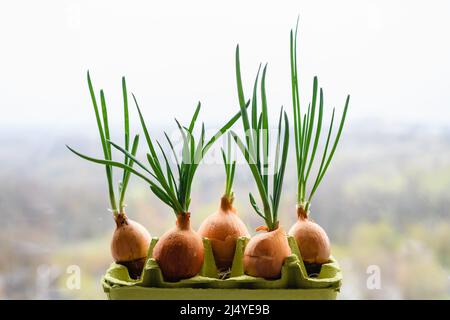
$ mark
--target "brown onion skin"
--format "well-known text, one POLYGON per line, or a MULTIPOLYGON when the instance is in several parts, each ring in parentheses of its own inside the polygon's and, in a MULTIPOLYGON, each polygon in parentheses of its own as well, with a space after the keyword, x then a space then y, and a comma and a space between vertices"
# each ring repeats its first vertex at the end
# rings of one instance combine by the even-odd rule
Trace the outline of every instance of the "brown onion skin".
POLYGON ((118 263, 126 266, 129 270, 130 276, 134 278, 139 277, 144 266, 150 244, 151 237, 148 231, 140 224, 128 218, 125 213, 120 213, 115 216, 116 228, 113 234, 111 242, 111 253, 114 260, 118 263))
POLYGON ((233 200, 226 196, 223 196, 221 200, 221 204, 218 210, 205 219, 199 228, 198 233, 201 237, 205 237, 209 239, 211 244, 216 265, 218 269, 222 270, 231 268, 235 252, 236 242, 239 237, 250 237, 250 235, 247 228, 243 222, 238 216, 236 210, 232 204, 233 200))
POLYGON ((190 227, 190 213, 181 213, 178 214, 176 227, 166 232, 158 241, 153 250, 153 257, 158 264, 162 272, 165 281, 174 282, 195 276, 200 272, 204 258, 204 248, 202 238, 190 227))
POLYGON ((293 225, 289 231, 289 235, 293 236, 296 241, 304 262, 318 264, 323 264, 329 262, 331 251, 329 238, 323 228, 309 218, 308 215, 303 208, 299 207, 297 210, 298 218, 297 222, 293 225))
POLYGON ((282 227, 275 228, 275 230, 260 234, 258 234, 251 238, 246 247, 244 253, 244 272, 248 275, 256 277, 261 277, 267 279, 276 279, 280 277, 282 268, 285 258, 291 255, 291 250, 288 243, 286 234, 282 227))

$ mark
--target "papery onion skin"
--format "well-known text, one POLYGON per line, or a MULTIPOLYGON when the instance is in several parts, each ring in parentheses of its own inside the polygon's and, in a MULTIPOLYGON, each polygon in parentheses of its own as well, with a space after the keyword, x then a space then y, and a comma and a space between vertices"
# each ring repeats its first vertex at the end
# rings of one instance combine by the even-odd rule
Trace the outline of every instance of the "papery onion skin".
POLYGON ((248 275, 256 277, 261 277, 267 279, 276 279, 280 277, 282 268, 285 258, 291 255, 291 250, 288 243, 286 234, 282 227, 275 228, 275 230, 260 234, 258 234, 251 238, 246 247, 244 253, 244 272, 248 275))
POLYGON ((144 266, 150 244, 151 237, 148 231, 139 223, 128 218, 125 213, 120 213, 115 216, 116 227, 111 242, 111 253, 114 260, 118 263, 124 265, 128 268, 130 276, 133 278, 139 277, 144 266))
POLYGON ((193 277, 199 273, 203 264, 204 258, 204 248, 202 238, 190 227, 190 213, 179 213, 176 227, 166 232, 158 241, 154 248, 152 257, 156 260, 162 272, 165 281, 174 282, 184 279, 193 277))
POLYGON ((198 232, 200 236, 208 238, 210 241, 213 252, 216 265, 219 270, 231 268, 235 252, 236 242, 239 237, 251 237, 246 226, 237 214, 236 209, 232 206, 233 199, 226 196, 223 196, 221 200, 221 204, 217 212, 213 213, 205 219, 199 228, 198 232))
POLYGON ((289 231, 289 235, 293 236, 296 241, 302 257, 303 261, 308 263, 323 264, 329 262, 331 251, 329 238, 323 228, 308 217, 308 215, 302 207, 297 208, 298 219, 297 222, 293 225, 289 231))

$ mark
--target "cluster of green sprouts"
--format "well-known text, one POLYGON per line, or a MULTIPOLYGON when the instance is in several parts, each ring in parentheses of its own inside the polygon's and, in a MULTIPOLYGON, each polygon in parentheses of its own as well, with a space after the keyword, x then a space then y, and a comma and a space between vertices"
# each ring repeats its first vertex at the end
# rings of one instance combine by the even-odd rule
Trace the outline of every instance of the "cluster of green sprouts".
POLYGON ((308 105, 307 112, 302 115, 300 104, 298 82, 297 59, 297 36, 298 22, 294 33, 291 29, 290 38, 290 62, 291 68, 292 98, 294 118, 294 129, 298 180, 297 205, 308 212, 311 200, 323 178, 334 154, 341 135, 347 112, 350 97, 348 94, 336 136, 332 145, 331 150, 329 150, 331 134, 333 128, 335 109, 333 108, 331 120, 328 131, 327 137, 317 175, 308 195, 307 194, 307 183, 316 154, 319 142, 323 119, 323 110, 324 100, 322 87, 320 89, 318 107, 318 114, 316 115, 318 88, 318 82, 317 77, 314 77, 313 87, 312 102, 308 105), (313 131, 316 125, 315 134, 313 131))
MULTIPOLYGON (((172 208, 176 214, 185 213, 189 211, 191 188, 194 175, 201 161, 206 153, 218 138, 232 126, 240 116, 239 112, 226 124, 209 140, 205 144, 205 127, 202 123, 201 133, 197 143, 194 135, 194 129, 201 106, 199 102, 188 127, 184 127, 176 120, 177 125, 183 139, 183 143, 181 160, 178 158, 172 142, 165 131, 164 134, 169 145, 176 162, 176 172, 178 176, 178 181, 176 181, 174 171, 171 167, 166 153, 159 142, 157 143, 164 160, 165 166, 165 171, 161 164, 149 134, 141 112, 136 102, 141 122, 150 152, 146 154, 150 167, 149 169, 136 161, 139 166, 152 176, 150 178, 144 179, 150 184, 150 188, 157 197, 172 208), (152 182, 151 178, 155 179, 152 182)), ((121 151, 124 152, 119 146, 115 146, 121 151)))
MULTIPOLYGON (((181 159, 179 159, 173 144, 166 132, 163 132, 176 162, 176 168, 172 168, 169 162, 168 156, 159 142, 155 141, 162 156, 162 160, 158 154, 155 145, 151 138, 141 111, 134 95, 133 97, 138 113, 149 151, 146 155, 148 166, 144 164, 136 158, 136 149, 138 141, 136 136, 131 152, 128 147, 127 139, 124 148, 109 140, 109 133, 105 134, 102 140, 103 147, 105 151, 105 159, 97 159, 82 154, 70 148, 69 149, 84 159, 97 163, 106 165, 108 176, 108 183, 112 183, 111 167, 118 167, 124 169, 126 179, 124 185, 128 182, 129 174, 133 173, 148 183, 153 193, 162 201, 173 209, 176 215, 187 213, 189 211, 191 188, 194 175, 201 161, 206 153, 220 136, 228 130, 237 120, 240 116, 240 112, 238 113, 221 128, 212 138, 205 142, 205 127, 202 123, 201 133, 197 142, 194 136, 194 130, 201 106, 199 102, 190 123, 188 127, 183 126, 175 119, 179 130, 183 139, 183 143, 181 159), (111 145, 121 152, 125 155, 125 162, 123 163, 112 161, 111 156, 111 145), (133 168, 133 163, 136 163, 146 174, 141 173, 133 168)), ((125 108, 126 130, 126 138, 128 135, 128 107, 125 108)), ((105 131, 108 132, 107 125, 105 131)))
MULTIPOLYGON (((111 146, 109 143, 110 135, 106 102, 105 96, 103 90, 100 90, 101 118, 96 97, 91 80, 90 76, 88 71, 87 76, 88 85, 94 110, 105 162, 112 162, 112 157, 111 146)), ((114 215, 123 214, 125 205, 124 202, 125 193, 127 188, 130 177, 130 171, 124 169, 122 175, 121 181, 119 183, 119 197, 118 202, 116 199, 113 180, 113 165, 109 164, 105 165, 111 209, 114 215)), ((130 149, 129 119, 128 114, 128 97, 125 78, 123 76, 122 81, 122 85, 124 112, 124 129, 125 135, 124 139, 125 145, 125 149, 131 156, 125 155, 123 163, 124 167, 132 168, 134 163, 133 159, 137 151, 139 140, 139 136, 135 135, 130 149)), ((82 157, 85 157, 68 146, 67 147, 74 153, 82 157)))
POLYGON ((281 108, 278 124, 278 133, 274 159, 275 163, 273 169, 272 194, 270 194, 269 183, 269 126, 265 83, 267 64, 263 70, 260 86, 261 102, 261 110, 258 114, 257 88, 260 68, 258 70, 253 89, 253 95, 251 101, 251 119, 248 115, 245 100, 242 84, 239 54, 239 46, 236 47, 236 73, 238 94, 242 117, 243 126, 245 131, 245 143, 233 131, 232 134, 245 159, 248 164, 257 186, 263 206, 263 211, 259 208, 253 195, 249 193, 250 202, 256 213, 264 219, 267 227, 270 231, 278 228, 278 221, 277 217, 287 157, 289 142, 289 122, 286 114, 281 108), (282 130, 283 123, 284 118, 284 130, 282 130))

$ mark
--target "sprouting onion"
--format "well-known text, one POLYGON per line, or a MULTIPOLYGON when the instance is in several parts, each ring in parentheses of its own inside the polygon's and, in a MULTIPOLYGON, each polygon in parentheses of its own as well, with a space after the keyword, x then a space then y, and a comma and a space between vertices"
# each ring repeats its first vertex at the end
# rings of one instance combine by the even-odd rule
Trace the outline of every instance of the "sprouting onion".
POLYGON ((291 29, 290 36, 290 56, 293 110, 294 118, 294 130, 296 153, 298 182, 297 199, 297 208, 298 220, 290 230, 289 234, 295 237, 301 253, 303 260, 307 262, 320 264, 328 261, 330 253, 330 246, 328 237, 323 229, 309 218, 309 212, 311 201, 323 179, 333 157, 341 135, 346 117, 350 96, 347 97, 337 133, 332 143, 331 138, 335 114, 335 109, 333 108, 331 119, 324 148, 316 177, 307 193, 307 185, 316 156, 322 129, 324 100, 322 87, 318 93, 318 78, 314 77, 313 85, 312 100, 305 113, 301 113, 297 65, 297 40, 298 20, 295 33, 291 29))
POLYGON ((168 281, 176 281, 194 276, 199 272, 203 262, 204 250, 201 237, 191 229, 189 207, 191 200, 190 195, 194 175, 201 161, 206 153, 223 133, 227 131, 240 117, 240 112, 233 117, 210 139, 205 144, 205 127, 203 123, 200 136, 197 142, 194 136, 194 130, 201 106, 199 102, 188 127, 183 126, 175 119, 179 130, 183 139, 183 143, 181 159, 178 159, 174 146, 168 135, 164 133, 176 163, 176 170, 170 165, 168 155, 157 140, 156 143, 162 156, 162 161, 157 153, 155 145, 150 136, 141 111, 136 99, 133 94, 134 101, 138 111, 141 124, 149 150, 146 155, 148 167, 138 160, 132 153, 109 140, 109 143, 135 162, 145 173, 141 173, 129 165, 109 160, 97 159, 76 153, 86 159, 97 163, 120 167, 138 176, 148 183, 153 193, 163 202, 173 209, 177 219, 177 224, 175 228, 165 233, 159 240, 153 250, 153 258, 158 262, 164 277, 168 281))
POLYGON ((226 177, 225 192, 221 199, 220 205, 217 211, 209 216, 204 220, 199 228, 198 232, 200 236, 208 238, 210 240, 216 264, 219 270, 226 270, 231 267, 236 247, 236 242, 239 237, 250 237, 249 233, 246 226, 239 217, 236 210, 233 205, 234 195, 232 188, 236 164, 236 161, 231 159, 231 134, 228 135, 227 153, 222 149, 222 155, 224 163, 226 177))
MULTIPOLYGON (((151 238, 147 230, 140 224, 128 218, 125 212, 125 195, 130 177, 130 172, 124 169, 118 190, 119 197, 116 200, 113 178, 113 169, 111 165, 105 163, 105 167, 111 208, 116 224, 116 228, 113 235, 111 243, 111 252, 115 261, 128 267, 130 276, 134 277, 138 277, 142 270, 144 264, 151 238)), ((88 71, 87 79, 101 142, 103 154, 105 161, 112 161, 111 145, 107 142, 110 138, 107 109, 105 96, 103 90, 100 90, 101 118, 96 97, 91 80, 90 76, 88 71)), ((128 97, 125 78, 123 76, 122 81, 122 86, 124 110, 124 133, 125 149, 134 157, 137 151, 139 140, 139 136, 136 134, 130 147, 130 141, 128 107, 128 97)), ((123 161, 124 165, 132 168, 134 163, 132 158, 125 156, 123 161)), ((79 153, 67 146, 74 153, 81 156, 79 153)))
POLYGON ((265 83, 267 64, 263 70, 260 86, 261 100, 261 110, 258 114, 257 88, 260 68, 259 69, 254 84, 251 102, 251 119, 247 112, 240 70, 239 45, 236 49, 236 74, 238 95, 243 125, 245 132, 245 142, 232 132, 233 136, 245 159, 255 180, 262 203, 262 210, 257 204, 253 195, 249 193, 250 202, 256 213, 264 220, 266 225, 258 228, 257 231, 264 230, 268 233, 259 234, 251 238, 244 251, 244 271, 250 275, 269 279, 279 277, 284 260, 291 253, 284 230, 279 226, 278 211, 286 164, 289 144, 289 122, 286 114, 281 107, 278 123, 278 130, 275 153, 274 172, 271 191, 269 185, 269 127, 268 110, 265 83))

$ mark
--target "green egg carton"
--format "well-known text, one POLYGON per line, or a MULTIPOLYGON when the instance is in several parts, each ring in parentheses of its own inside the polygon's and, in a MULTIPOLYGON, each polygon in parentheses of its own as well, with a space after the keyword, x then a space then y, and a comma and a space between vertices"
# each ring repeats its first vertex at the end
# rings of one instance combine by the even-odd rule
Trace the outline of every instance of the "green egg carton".
POLYGON ((250 239, 243 237, 239 238, 236 244, 236 249, 231 271, 228 278, 222 280, 216 267, 210 241, 206 238, 202 239, 205 249, 204 263, 199 274, 191 278, 175 282, 165 282, 157 262, 152 258, 153 249, 159 238, 153 238, 151 242, 146 263, 140 279, 134 279, 130 278, 127 267, 113 262, 102 279, 103 289, 109 299, 185 300, 280 300, 332 299, 336 299, 341 285, 342 275, 337 261, 332 257, 328 263, 322 265, 315 276, 309 275, 297 246, 295 239, 289 236, 288 241, 292 251, 292 255, 286 258, 283 265, 280 279, 270 280, 249 276, 244 273, 243 262, 244 249, 250 239))

